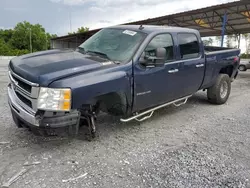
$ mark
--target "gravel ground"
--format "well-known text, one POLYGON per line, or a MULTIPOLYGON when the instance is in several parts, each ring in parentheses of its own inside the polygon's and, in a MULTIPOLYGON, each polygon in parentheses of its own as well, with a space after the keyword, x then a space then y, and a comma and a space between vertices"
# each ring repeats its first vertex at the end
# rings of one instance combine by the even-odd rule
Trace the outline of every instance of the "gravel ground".
POLYGON ((178 108, 172 106, 159 110, 151 119, 141 123, 133 122, 125 124, 119 122, 117 118, 106 115, 102 115, 98 120, 98 129, 100 136, 97 140, 90 142, 86 141, 83 134, 74 139, 63 137, 52 137, 46 138, 34 136, 31 132, 24 129, 18 129, 13 123, 7 101, 6 90, 8 81, 6 63, 0 62, 0 83, 1 87, 0 98, 0 185, 6 182, 23 168, 28 170, 15 182, 10 187, 22 188, 27 187, 33 188, 56 187, 94 187, 109 188, 114 187, 118 188, 129 187, 198 187, 250 187, 250 125, 250 95, 249 91, 250 85, 250 72, 242 72, 232 86, 232 92, 227 104, 219 106, 209 104, 206 100, 206 92, 199 92, 190 99, 187 104, 178 108))

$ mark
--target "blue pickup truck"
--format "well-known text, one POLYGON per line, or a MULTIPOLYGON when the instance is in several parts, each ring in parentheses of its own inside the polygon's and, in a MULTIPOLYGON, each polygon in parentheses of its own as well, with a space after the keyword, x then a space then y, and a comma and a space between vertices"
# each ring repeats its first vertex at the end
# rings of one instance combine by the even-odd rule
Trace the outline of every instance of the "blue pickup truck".
POLYGON ((9 73, 10 83, 8 87, 8 98, 13 118, 17 126, 37 130, 42 134, 51 134, 58 128, 63 128, 73 134, 77 134, 80 125, 87 125, 90 131, 90 135, 94 137, 96 133, 96 127, 95 122, 99 111, 103 111, 120 117, 122 122, 127 122, 133 120, 142 121, 150 118, 155 110, 171 104, 178 106, 186 103, 187 99, 199 90, 207 90, 208 101, 215 104, 222 104, 226 102, 230 94, 232 81, 236 78, 238 71, 240 50, 226 48, 203 46, 199 31, 191 29, 174 27, 133 25, 121 25, 103 29, 88 39, 75 50, 61 50, 57 49, 29 54, 12 59, 9 64, 9 73))

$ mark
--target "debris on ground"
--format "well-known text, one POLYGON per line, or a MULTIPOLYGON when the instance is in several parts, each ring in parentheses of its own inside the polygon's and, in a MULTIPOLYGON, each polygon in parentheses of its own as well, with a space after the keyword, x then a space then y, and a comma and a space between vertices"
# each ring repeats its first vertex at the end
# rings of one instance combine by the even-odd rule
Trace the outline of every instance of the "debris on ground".
POLYGON ((4 142, 0 142, 0 145, 4 145, 9 144, 11 143, 9 142, 2 141, 4 142))
POLYGON ((73 160, 71 161, 66 162, 69 164, 74 164, 78 165, 79 163, 79 162, 73 160))
POLYGON ((22 165, 25 166, 31 166, 41 164, 41 162, 39 161, 34 161, 36 162, 28 163, 30 162, 26 162, 22 165))
POLYGON ((2 188, 7 188, 15 182, 23 175, 29 170, 27 169, 22 169, 22 170, 9 179, 8 182, 6 182, 2 184, 2 188))
POLYGON ((124 163, 129 165, 130 163, 128 161, 124 160, 124 163))
POLYGON ((68 179, 66 180, 62 180, 63 183, 74 181, 84 177, 87 176, 88 173, 86 173, 77 177, 68 179))

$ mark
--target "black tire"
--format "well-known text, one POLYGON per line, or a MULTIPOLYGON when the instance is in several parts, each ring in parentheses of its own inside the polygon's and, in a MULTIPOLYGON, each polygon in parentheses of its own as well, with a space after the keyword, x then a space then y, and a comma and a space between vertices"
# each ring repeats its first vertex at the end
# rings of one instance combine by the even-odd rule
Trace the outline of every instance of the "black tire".
POLYGON ((240 65, 238 69, 241 71, 246 71, 247 70, 245 65, 240 65))
POLYGON ((208 87, 207 93, 208 101, 211 103, 220 105, 225 103, 228 99, 231 91, 231 81, 230 77, 226 74, 219 74, 219 75, 214 85, 209 88, 208 87))

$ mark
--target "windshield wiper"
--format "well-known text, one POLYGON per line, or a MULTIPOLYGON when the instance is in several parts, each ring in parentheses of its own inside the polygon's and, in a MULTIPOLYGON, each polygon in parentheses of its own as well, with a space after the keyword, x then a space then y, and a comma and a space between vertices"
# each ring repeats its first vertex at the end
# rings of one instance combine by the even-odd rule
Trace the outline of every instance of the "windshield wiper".
POLYGON ((111 60, 108 56, 108 55, 102 52, 89 50, 85 52, 88 53, 92 53, 103 56, 104 57, 109 60, 111 60))
POLYGON ((112 62, 116 64, 120 64, 120 62, 118 61, 114 61, 109 58, 108 55, 102 52, 89 50, 88 51, 84 51, 86 50, 82 47, 78 47, 78 50, 82 51, 84 54, 91 53, 99 55, 104 57, 112 62))

